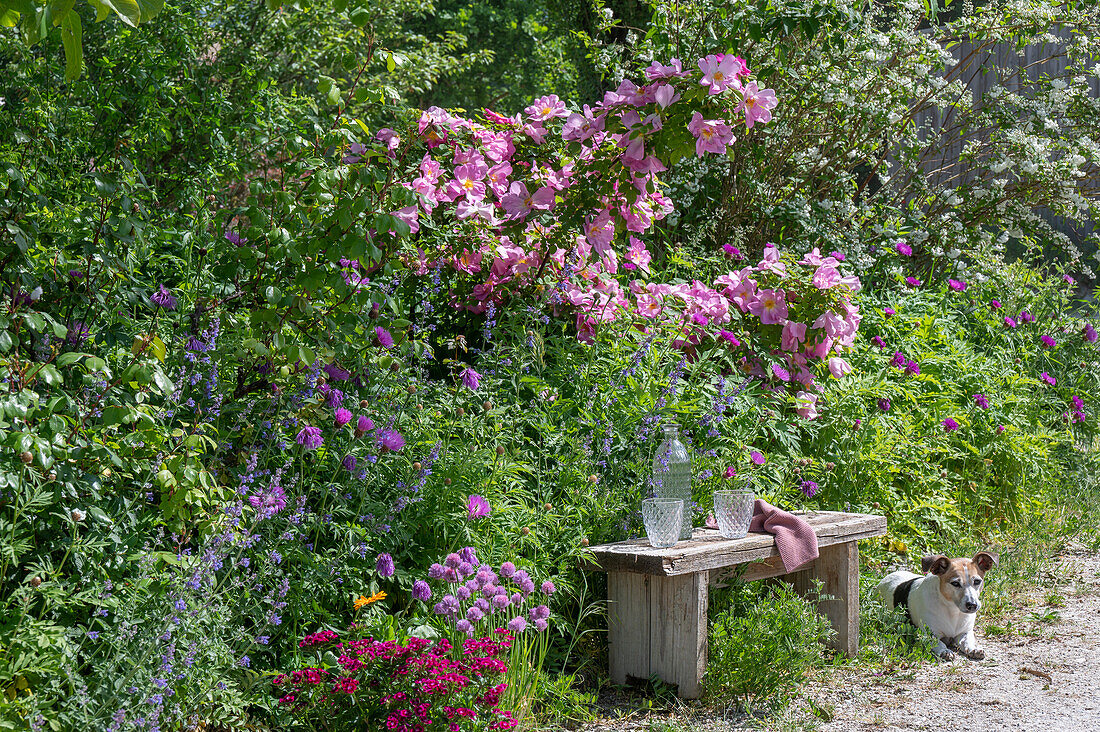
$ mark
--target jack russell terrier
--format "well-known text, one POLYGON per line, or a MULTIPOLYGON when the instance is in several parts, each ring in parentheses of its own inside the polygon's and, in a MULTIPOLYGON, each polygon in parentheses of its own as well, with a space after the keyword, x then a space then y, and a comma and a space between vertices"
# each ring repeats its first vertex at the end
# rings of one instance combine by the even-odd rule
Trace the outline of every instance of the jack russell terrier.
POLYGON ((955 659, 955 650, 973 660, 984 660, 985 652, 978 647, 973 629, 980 604, 979 598, 985 573, 998 562, 995 554, 983 551, 971 558, 950 558, 940 555, 922 557, 921 566, 926 575, 922 576, 903 570, 893 572, 882 579, 878 585, 878 592, 888 609, 900 606, 906 607, 908 620, 918 628, 928 628, 937 642, 932 651, 942 660, 949 661, 955 659))

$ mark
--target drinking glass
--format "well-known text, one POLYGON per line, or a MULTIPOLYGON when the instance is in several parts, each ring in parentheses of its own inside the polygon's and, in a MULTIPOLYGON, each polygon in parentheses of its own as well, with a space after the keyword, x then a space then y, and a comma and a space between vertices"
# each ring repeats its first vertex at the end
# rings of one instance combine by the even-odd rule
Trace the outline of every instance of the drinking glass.
POLYGON ((747 535, 750 522, 753 516, 755 496, 751 489, 746 489, 715 491, 714 496, 714 513, 721 536, 728 538, 742 538, 747 535))
POLYGON ((642 501, 642 516, 647 536, 652 546, 658 548, 667 548, 675 545, 680 536, 684 503, 683 499, 650 498, 642 501))

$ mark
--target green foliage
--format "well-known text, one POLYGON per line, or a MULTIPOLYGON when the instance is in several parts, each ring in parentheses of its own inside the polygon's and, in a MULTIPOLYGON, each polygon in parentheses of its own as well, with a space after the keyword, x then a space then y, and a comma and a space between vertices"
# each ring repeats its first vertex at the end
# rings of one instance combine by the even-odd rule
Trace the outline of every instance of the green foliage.
POLYGON ((783 705, 798 688, 808 671, 823 665, 822 644, 832 631, 828 621, 818 613, 811 601, 798 595, 788 584, 778 582, 766 585, 759 583, 738 588, 730 597, 730 606, 719 608, 710 625, 708 660, 704 686, 708 696, 722 702, 735 702, 742 706, 783 705))

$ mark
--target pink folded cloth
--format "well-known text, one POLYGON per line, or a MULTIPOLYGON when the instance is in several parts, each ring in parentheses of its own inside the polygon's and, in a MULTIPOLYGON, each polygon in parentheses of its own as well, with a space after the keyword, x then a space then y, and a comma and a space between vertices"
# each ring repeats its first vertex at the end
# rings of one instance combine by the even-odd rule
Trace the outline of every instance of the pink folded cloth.
POLYGON ((804 520, 790 513, 777 508, 762 499, 755 499, 754 514, 750 522, 749 532, 766 532, 774 535, 777 548, 785 569, 789 573, 818 558, 819 554, 817 538, 814 529, 804 520))

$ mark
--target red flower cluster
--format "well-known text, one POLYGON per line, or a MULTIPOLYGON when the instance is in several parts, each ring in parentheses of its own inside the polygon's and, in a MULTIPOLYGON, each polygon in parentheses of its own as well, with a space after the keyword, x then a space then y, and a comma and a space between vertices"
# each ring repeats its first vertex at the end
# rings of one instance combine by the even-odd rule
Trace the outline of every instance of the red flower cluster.
POLYGON ((456 732, 475 729, 508 730, 518 723, 500 704, 507 685, 500 679, 507 669, 503 660, 513 643, 510 634, 498 630, 498 638, 466 639, 459 648, 444 639, 435 641, 413 638, 402 643, 369 638, 342 642, 336 633, 324 631, 306 636, 298 645, 314 649, 322 658, 330 649, 338 652, 338 664, 328 669, 323 663, 295 670, 274 680, 280 706, 307 724, 322 716, 330 725, 347 717, 349 728, 367 722, 367 728, 393 730, 397 732, 456 732))

